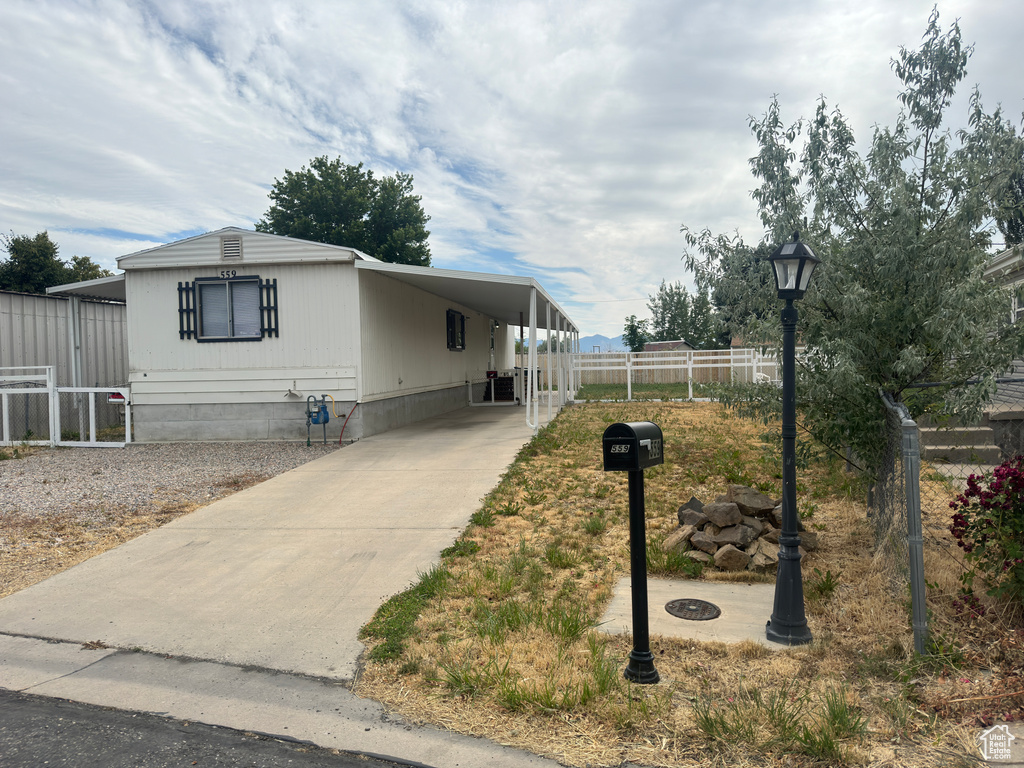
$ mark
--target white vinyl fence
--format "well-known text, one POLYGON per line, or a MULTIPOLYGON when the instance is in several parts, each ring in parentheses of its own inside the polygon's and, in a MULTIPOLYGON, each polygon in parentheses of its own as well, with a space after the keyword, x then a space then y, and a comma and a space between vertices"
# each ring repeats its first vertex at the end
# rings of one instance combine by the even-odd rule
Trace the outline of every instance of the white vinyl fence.
POLYGON ((614 384, 627 386, 627 399, 632 399, 632 387, 636 384, 688 384, 688 395, 692 400, 694 384, 738 382, 779 381, 780 370, 774 355, 761 353, 758 349, 743 348, 720 350, 682 350, 634 353, 630 352, 580 353, 574 357, 580 386, 591 384, 614 384))

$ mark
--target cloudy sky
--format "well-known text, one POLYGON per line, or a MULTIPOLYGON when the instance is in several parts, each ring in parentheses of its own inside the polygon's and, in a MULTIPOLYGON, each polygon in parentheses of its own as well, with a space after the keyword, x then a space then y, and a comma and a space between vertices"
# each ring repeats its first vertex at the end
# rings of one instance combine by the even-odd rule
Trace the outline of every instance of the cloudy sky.
MULTIPOLYGON (((272 181, 321 154, 364 163, 378 174, 411 173, 430 222, 434 266, 535 276, 587 334, 619 335, 626 315, 647 316, 646 299, 662 280, 690 282, 682 266, 681 224, 760 239, 747 160, 756 151, 747 118, 763 114, 773 94, 779 95, 787 122, 812 114, 819 94, 844 111, 860 138, 895 119, 899 84, 889 65, 901 46, 917 47, 934 0, 598 0, 575 2, 380 0, 303 2, 163 0, 2 0, 0 15, 0 232, 30 235, 47 229, 65 258, 82 254, 111 269, 119 255, 230 225, 251 228, 266 210, 272 181)), ((1024 5, 1017 0, 939 0, 942 28, 959 17, 965 40, 976 45, 963 95, 977 82, 988 108, 999 104, 1018 123, 1024 106, 1018 47, 1024 28, 1024 5)))

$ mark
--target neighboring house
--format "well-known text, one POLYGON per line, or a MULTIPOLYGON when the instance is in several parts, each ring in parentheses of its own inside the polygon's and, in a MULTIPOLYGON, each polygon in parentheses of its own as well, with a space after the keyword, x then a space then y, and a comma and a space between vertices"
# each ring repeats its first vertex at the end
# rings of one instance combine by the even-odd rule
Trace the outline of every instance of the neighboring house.
POLYGON ((661 341, 645 342, 643 352, 648 352, 683 351, 696 349, 684 340, 671 340, 669 341, 661 341))
POLYGON ((129 382, 136 441, 300 439, 305 437, 307 396, 331 396, 341 419, 332 419, 327 436, 337 439, 346 415, 345 439, 364 437, 468 405, 468 382, 486 380, 487 372, 514 367, 514 327, 533 320, 534 334, 546 324, 568 336, 576 330, 559 306, 530 278, 483 274, 383 263, 356 250, 231 227, 118 258, 123 275, 105 281, 122 280, 128 309, 129 382))
MULTIPOLYGON (((1002 285, 1011 288, 1024 288, 1024 246, 1017 245, 1000 252, 991 258, 985 270, 985 277, 998 282, 1002 285)), ((1024 316, 1024 302, 1021 289, 1013 292, 1012 301, 1012 319, 1014 323, 1024 316)))

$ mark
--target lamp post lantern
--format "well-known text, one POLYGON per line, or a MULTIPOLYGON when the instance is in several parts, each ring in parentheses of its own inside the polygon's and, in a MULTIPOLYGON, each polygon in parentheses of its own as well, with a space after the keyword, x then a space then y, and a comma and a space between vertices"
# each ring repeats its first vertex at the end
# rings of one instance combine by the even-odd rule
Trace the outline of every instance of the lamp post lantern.
POLYGON ((774 270, 778 294, 787 303, 781 313, 783 333, 782 368, 782 446, 783 468, 782 527, 779 539, 780 547, 773 612, 766 628, 766 637, 770 641, 791 646, 810 643, 812 639, 805 616, 797 515, 795 456, 796 422, 795 407, 795 332, 798 314, 793 302, 803 297, 815 267, 820 261, 806 244, 799 241, 799 233, 794 233, 794 241, 783 244, 769 258, 774 270))

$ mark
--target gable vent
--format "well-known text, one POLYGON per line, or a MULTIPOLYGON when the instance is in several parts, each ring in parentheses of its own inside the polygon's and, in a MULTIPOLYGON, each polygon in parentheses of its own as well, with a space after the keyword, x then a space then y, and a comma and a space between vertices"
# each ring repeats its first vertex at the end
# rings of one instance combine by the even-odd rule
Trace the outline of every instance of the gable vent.
POLYGON ((242 259, 242 239, 239 237, 225 237, 221 239, 221 255, 223 259, 242 259))

